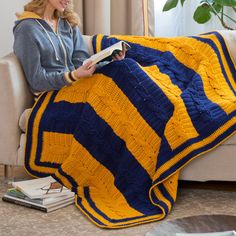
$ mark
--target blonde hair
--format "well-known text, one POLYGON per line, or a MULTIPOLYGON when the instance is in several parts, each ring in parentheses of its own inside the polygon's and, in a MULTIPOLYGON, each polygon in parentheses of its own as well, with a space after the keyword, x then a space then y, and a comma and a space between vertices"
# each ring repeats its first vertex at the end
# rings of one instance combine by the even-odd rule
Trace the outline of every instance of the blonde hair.
MULTIPOLYGON (((73 10, 73 5, 72 0, 71 0, 64 12, 60 12, 57 10, 55 10, 54 15, 54 17, 58 18, 60 17, 67 20, 71 25, 72 27, 81 25, 80 24, 80 20, 78 14, 76 14, 73 10)), ((24 11, 28 11, 33 12, 37 14, 42 17, 44 12, 44 10, 47 4, 48 0, 32 0, 32 1, 25 5, 24 7, 24 11)))

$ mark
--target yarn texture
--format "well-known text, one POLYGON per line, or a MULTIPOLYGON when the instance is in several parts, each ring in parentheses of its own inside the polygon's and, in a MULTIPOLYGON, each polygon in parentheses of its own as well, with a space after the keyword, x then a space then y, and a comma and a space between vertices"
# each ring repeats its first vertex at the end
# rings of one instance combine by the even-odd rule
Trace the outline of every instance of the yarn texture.
POLYGON ((94 223, 101 228, 121 228, 163 219, 169 214, 177 197, 178 179, 180 170, 192 160, 200 155, 213 149, 235 133, 236 121, 236 69, 223 38, 218 32, 211 32, 206 34, 189 37, 163 38, 136 36, 116 36, 94 35, 93 40, 94 50, 97 52, 121 40, 127 41, 131 46, 124 60, 112 62, 96 71, 94 75, 88 78, 82 78, 70 86, 65 87, 58 91, 47 92, 40 96, 33 108, 27 126, 27 137, 25 163, 26 170, 33 176, 40 177, 51 175, 64 185, 76 193, 75 205, 94 223))

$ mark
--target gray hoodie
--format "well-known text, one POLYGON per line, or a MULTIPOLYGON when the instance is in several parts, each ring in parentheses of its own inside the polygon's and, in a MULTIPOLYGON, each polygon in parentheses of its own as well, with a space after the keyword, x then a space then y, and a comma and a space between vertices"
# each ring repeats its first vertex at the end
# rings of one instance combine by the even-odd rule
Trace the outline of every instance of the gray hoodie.
POLYGON ((69 83, 65 76, 66 72, 72 71, 82 65, 83 61, 89 57, 88 48, 84 40, 78 27, 74 27, 72 28, 68 21, 67 21, 59 17, 57 32, 56 34, 46 21, 34 13, 30 12, 24 12, 20 18, 16 22, 13 30, 14 34, 14 52, 21 64, 28 82, 31 88, 32 92, 38 92, 54 90, 58 90, 69 83))

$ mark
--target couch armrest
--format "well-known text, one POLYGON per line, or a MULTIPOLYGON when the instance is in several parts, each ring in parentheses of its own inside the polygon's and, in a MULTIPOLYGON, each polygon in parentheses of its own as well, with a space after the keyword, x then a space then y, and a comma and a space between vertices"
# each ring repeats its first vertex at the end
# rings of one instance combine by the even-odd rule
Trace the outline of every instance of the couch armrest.
POLYGON ((235 45, 236 41, 236 30, 219 30, 219 33, 223 36, 228 47, 229 52, 231 53, 232 59, 233 59, 235 63, 236 61, 236 49, 235 45))
POLYGON ((0 115, 0 164, 16 164, 17 159, 17 150, 19 146, 20 135, 20 131, 18 123, 20 116, 25 109, 31 107, 33 104, 33 96, 30 91, 23 72, 18 60, 15 55, 12 53, 0 59, 0 115))

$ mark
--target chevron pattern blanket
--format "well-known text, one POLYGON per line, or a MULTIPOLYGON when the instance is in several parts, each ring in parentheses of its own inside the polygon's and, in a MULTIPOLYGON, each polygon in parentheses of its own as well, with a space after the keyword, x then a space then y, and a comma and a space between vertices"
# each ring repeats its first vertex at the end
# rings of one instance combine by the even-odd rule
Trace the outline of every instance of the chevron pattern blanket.
POLYGON ((94 50, 98 51, 120 40, 126 40, 132 47, 127 53, 126 59, 112 62, 100 69, 90 78, 83 78, 71 86, 65 87, 60 90, 45 93, 38 99, 33 108, 28 122, 25 167, 30 174, 37 177, 43 177, 51 175, 64 185, 76 192, 76 205, 97 226, 105 228, 121 228, 162 219, 168 215, 176 199, 179 171, 194 158, 214 148, 235 132, 236 100, 235 96, 236 86, 236 75, 235 66, 229 53, 223 37, 217 32, 212 32, 207 34, 190 37, 162 38, 131 36, 112 36, 96 35, 93 39, 94 50))

